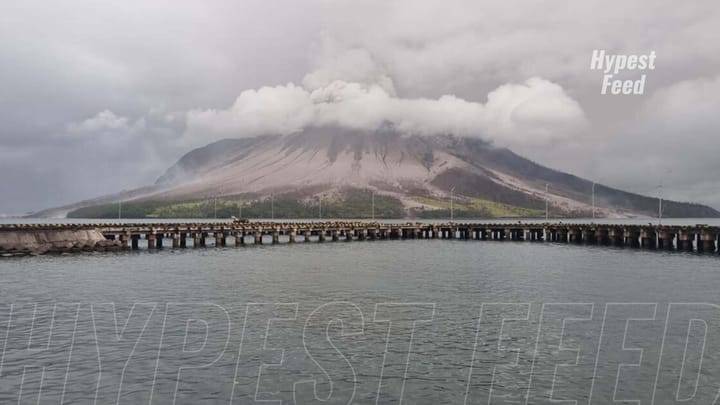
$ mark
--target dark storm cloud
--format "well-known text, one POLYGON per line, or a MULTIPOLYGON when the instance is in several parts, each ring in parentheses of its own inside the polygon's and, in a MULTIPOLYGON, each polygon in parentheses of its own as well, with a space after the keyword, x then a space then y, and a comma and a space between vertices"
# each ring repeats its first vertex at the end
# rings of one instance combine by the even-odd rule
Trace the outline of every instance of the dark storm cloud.
POLYGON ((681 7, 667 0, 555 2, 521 1, 468 1, 426 2, 414 0, 381 1, 277 0, 184 2, 168 1, 82 1, 20 1, 3 4, 0 22, 0 169, 6 174, 0 186, 0 212, 22 212, 152 183, 172 161, 190 148, 224 136, 242 136, 261 132, 283 116, 290 127, 324 120, 345 125, 373 125, 378 120, 392 119, 410 126, 478 131, 547 165, 641 192, 655 192, 662 176, 664 195, 720 205, 719 184, 712 176, 720 167, 712 152, 720 150, 717 115, 720 69, 720 32, 715 27, 720 15, 717 2, 694 2, 681 7), (600 96, 601 74, 588 68, 591 51, 598 48, 627 53, 658 52, 657 69, 649 73, 645 96, 600 96), (358 110, 382 113, 364 115, 365 121, 350 120, 358 110), (249 116, 247 105, 262 107, 263 115, 249 116), (520 122, 512 113, 519 105, 525 106, 520 122))

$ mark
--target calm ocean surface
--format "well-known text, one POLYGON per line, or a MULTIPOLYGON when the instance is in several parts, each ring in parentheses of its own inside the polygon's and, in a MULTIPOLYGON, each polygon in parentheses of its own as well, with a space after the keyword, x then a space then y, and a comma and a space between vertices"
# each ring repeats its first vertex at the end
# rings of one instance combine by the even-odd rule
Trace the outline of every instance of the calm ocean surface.
POLYGON ((251 403, 406 404, 554 403, 561 400, 605 404, 616 401, 713 403, 720 388, 720 256, 546 243, 443 240, 403 240, 298 244, 107 253, 15 258, 0 261, 0 403, 137 404, 242 404, 251 403))

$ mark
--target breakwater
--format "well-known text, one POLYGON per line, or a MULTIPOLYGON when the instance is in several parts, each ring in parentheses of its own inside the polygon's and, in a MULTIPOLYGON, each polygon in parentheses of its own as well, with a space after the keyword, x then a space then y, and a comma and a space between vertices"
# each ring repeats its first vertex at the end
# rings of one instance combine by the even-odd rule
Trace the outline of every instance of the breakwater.
POLYGON ((99 229, 91 227, 69 228, 61 227, 57 228, 49 227, 37 228, 21 226, 2 226, 0 232, 0 255, 5 257, 53 253, 66 253, 90 251, 122 250, 121 242, 108 239, 99 229))

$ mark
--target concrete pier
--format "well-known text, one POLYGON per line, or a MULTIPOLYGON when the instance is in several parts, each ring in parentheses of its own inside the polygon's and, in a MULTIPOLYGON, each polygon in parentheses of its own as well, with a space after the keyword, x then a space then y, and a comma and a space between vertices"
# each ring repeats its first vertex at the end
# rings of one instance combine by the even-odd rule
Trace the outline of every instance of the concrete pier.
MULTIPOLYGON (((214 239, 214 245, 219 247, 226 246, 228 237, 234 237, 236 247, 246 246, 245 237, 251 235, 256 245, 262 245, 264 235, 274 244, 295 243, 301 234, 305 243, 313 243, 313 236, 317 234, 317 242, 336 241, 343 240, 347 242, 358 241, 439 239, 457 239, 465 241, 507 241, 520 242, 524 241, 622 246, 632 248, 654 249, 717 253, 720 227, 703 225, 687 226, 550 223, 522 223, 504 224, 482 223, 401 223, 353 222, 334 221, 330 222, 251 222, 241 223, 225 222, 203 223, 142 223, 52 224, 0 224, 0 255, 9 256, 22 254, 31 250, 16 243, 2 243, 3 235, 30 234, 41 232, 99 232, 107 243, 121 250, 140 249, 140 239, 145 239, 149 250, 161 249, 165 238, 170 239, 173 249, 187 248, 187 240, 192 239, 193 248, 205 248, 205 240, 210 234, 214 239)), ((67 248, 70 252, 83 250, 76 248, 67 248)))

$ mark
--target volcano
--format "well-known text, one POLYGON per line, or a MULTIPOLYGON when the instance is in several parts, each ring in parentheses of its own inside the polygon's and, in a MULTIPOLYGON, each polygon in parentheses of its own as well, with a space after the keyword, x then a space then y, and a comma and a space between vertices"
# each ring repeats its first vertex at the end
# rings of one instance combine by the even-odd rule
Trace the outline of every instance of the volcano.
MULTIPOLYGON (((306 129, 291 135, 267 135, 251 138, 225 139, 191 151, 181 158, 150 186, 65 207, 74 216, 95 216, 82 209, 122 200, 126 203, 152 201, 158 205, 215 198, 227 200, 264 201, 270 196, 295 200, 306 205, 321 200, 339 202, 365 192, 391 199, 401 206, 400 216, 432 216, 433 212, 441 213, 446 210, 451 195, 457 211, 472 216, 544 216, 546 200, 553 216, 592 216, 592 182, 573 175, 548 168, 478 138, 458 137, 450 135, 424 136, 403 135, 389 128, 372 131, 322 127, 306 129)), ((601 217, 657 216, 658 199, 597 184, 595 188, 595 214, 601 217)), ((663 201, 663 215, 667 217, 718 217, 720 212, 701 204, 663 201)))

